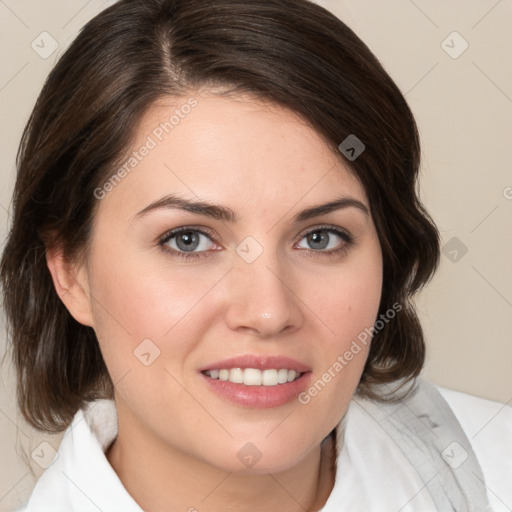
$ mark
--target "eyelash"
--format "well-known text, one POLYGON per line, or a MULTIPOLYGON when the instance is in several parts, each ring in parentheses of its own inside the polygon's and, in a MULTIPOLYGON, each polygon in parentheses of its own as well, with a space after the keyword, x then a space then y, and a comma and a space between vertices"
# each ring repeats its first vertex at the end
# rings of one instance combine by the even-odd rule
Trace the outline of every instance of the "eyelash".
MULTIPOLYGON (((200 229, 193 227, 183 226, 167 232, 159 239, 158 244, 165 251, 181 259, 191 261, 189 260, 211 256, 210 251, 188 252, 178 251, 165 245, 173 238, 184 232, 190 232, 202 234, 206 236, 215 243, 219 243, 215 239, 214 233, 204 228, 200 229)), ((311 234, 320 231, 335 234, 345 242, 340 248, 327 250, 301 249, 306 252, 308 257, 316 258, 317 257, 328 257, 338 255, 348 250, 354 244, 354 237, 347 232, 331 225, 322 225, 307 231, 300 236, 299 241, 311 234)))

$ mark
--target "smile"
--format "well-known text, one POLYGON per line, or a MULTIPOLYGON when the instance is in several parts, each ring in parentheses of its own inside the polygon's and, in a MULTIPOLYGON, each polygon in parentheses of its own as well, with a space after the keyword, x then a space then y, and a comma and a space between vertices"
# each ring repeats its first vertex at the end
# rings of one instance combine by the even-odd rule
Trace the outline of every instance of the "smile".
POLYGON ((290 357, 282 355, 245 354, 221 360, 211 361, 198 369, 207 390, 224 400, 238 406, 262 409, 278 407, 288 404, 297 400, 297 396, 306 389, 312 378, 312 368, 308 365, 290 357))
POLYGON ((213 379, 217 380, 230 382, 236 384, 243 384, 247 386, 275 386, 292 382, 300 378, 303 374, 292 369, 280 368, 282 369, 269 369, 261 370, 253 368, 233 368, 229 369, 217 369, 207 370, 202 373, 213 379))

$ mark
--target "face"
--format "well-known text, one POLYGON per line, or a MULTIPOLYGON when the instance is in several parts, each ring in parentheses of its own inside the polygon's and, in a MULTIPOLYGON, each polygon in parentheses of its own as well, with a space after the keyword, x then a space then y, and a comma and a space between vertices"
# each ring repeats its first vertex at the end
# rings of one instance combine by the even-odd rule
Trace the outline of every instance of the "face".
POLYGON ((369 344, 354 348, 353 340, 376 320, 381 293, 383 259, 364 188, 312 129, 291 112, 241 96, 235 99, 205 93, 178 99, 162 100, 146 113, 130 153, 134 160, 101 188, 84 278, 91 309, 91 319, 109 372, 116 387, 116 402, 122 418, 153 444, 227 471, 274 472, 298 465, 339 422, 358 383, 368 354, 369 344), (247 456, 262 457, 252 467, 247 456), (315 207, 336 202, 335 206, 314 211, 315 207))

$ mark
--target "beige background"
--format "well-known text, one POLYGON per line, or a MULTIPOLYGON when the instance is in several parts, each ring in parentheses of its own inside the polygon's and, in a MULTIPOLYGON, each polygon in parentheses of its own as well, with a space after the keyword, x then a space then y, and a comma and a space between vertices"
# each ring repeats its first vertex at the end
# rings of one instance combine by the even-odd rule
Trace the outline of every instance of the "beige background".
MULTIPOLYGON (((512 358, 512 174, 510 152, 512 144, 512 70, 510 64, 512 5, 511 0, 423 0, 361 1, 326 0, 318 2, 335 12, 367 43, 406 95, 419 124, 424 154, 421 193, 428 208, 440 228, 444 244, 448 243, 438 274, 418 300, 418 306, 428 339, 428 363, 425 374, 438 384, 505 403, 512 401, 512 379, 510 369, 512 358)), ((5 239, 14 172, 14 158, 21 132, 44 80, 57 56, 74 37, 83 23, 111 2, 98 0, 0 0, 0 44, 2 49, 0 87, 1 129, 0 236, 5 239), (46 60, 32 49, 31 43, 45 37, 45 50, 51 49, 49 36, 39 36, 47 31, 59 46, 46 60)), ((31 453, 40 442, 47 442, 57 449, 60 437, 33 432, 16 413, 12 373, 7 362, 1 368, 0 417, 0 511, 10 510, 28 496, 35 479, 16 453, 31 453)), ((37 477, 43 470, 29 457, 31 468, 37 477)), ((4 352, 5 334, 0 336, 0 352, 4 352)))

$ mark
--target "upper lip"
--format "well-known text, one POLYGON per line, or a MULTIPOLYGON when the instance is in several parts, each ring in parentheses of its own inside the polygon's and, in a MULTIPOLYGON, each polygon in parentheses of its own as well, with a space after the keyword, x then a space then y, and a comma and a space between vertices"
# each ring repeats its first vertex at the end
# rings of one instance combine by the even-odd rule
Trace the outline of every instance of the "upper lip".
POLYGON ((310 367, 291 358, 284 356, 243 355, 212 363, 199 369, 199 371, 203 371, 217 369, 246 368, 252 368, 261 370, 272 369, 285 369, 294 370, 299 373, 304 373, 312 370, 310 367))

